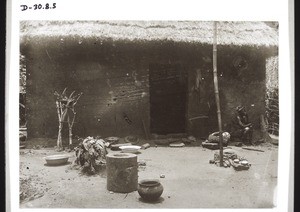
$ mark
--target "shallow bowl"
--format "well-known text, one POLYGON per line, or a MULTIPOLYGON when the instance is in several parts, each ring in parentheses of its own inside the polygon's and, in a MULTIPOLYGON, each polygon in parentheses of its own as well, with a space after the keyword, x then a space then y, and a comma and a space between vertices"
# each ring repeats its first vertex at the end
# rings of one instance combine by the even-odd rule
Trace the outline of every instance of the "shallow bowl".
POLYGON ((53 165, 51 166, 66 164, 68 162, 69 156, 65 155, 53 155, 45 157, 45 159, 47 163, 47 165, 53 165))
POLYGON ((123 151, 121 152, 128 153, 136 153, 142 148, 139 146, 131 145, 129 146, 122 146, 118 147, 123 151))
POLYGON ((104 139, 111 144, 113 144, 118 143, 119 139, 119 137, 108 137, 104 139))
POLYGON ((243 165, 248 165, 248 161, 244 160, 239 162, 243 165))
POLYGON ((234 159, 235 164, 236 163, 239 163, 241 161, 238 159, 234 159))

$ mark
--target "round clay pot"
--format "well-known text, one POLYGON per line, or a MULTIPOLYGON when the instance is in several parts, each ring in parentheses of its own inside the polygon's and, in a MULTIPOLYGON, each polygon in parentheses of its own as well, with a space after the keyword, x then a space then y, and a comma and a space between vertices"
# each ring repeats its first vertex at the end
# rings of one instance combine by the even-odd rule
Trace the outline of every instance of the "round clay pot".
POLYGON ((143 180, 139 182, 138 187, 138 192, 139 194, 144 200, 149 201, 155 201, 160 197, 163 192, 164 188, 163 187, 159 181, 160 180, 143 180))

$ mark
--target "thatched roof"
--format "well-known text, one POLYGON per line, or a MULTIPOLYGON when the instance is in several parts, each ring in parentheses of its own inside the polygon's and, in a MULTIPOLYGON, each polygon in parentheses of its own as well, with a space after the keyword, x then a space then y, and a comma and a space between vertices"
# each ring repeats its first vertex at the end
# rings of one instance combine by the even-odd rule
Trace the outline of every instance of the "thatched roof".
MULTIPOLYGON (((176 42, 185 42, 207 44, 212 44, 213 40, 213 21, 202 21, 23 21, 20 25, 20 34, 22 39, 41 38, 61 38, 65 37, 94 38, 98 40, 104 40, 109 39, 115 41, 153 41, 168 40, 176 42)), ((248 46, 278 46, 278 30, 274 29, 263 22, 218 22, 218 45, 225 45, 248 46)))

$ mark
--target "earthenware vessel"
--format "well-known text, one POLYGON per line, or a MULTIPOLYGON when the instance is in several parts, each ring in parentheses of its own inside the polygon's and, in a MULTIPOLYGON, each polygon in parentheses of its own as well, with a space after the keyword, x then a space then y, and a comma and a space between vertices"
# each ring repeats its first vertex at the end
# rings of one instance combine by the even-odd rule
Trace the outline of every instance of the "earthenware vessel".
POLYGON ((119 148, 121 149, 123 153, 137 153, 140 148, 141 150, 141 147, 140 146, 130 145, 128 146, 120 146, 119 148))
POLYGON ((45 159, 47 163, 47 165, 55 166, 65 164, 69 161, 68 160, 69 156, 65 155, 53 155, 45 157, 45 159))
POLYGON ((138 187, 138 192, 139 194, 142 198, 143 199, 147 201, 156 201, 160 197, 163 192, 164 189, 159 180, 152 179, 150 180, 143 180, 139 182, 138 187))

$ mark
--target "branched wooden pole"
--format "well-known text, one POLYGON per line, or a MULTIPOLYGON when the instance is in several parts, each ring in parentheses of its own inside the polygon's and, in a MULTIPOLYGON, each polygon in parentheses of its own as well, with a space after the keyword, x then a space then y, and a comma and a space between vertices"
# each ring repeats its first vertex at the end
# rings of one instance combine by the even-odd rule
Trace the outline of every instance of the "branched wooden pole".
POLYGON ((57 144, 58 147, 62 147, 62 133, 61 133, 63 125, 63 122, 67 119, 69 131, 69 145, 72 145, 72 139, 73 133, 72 135, 72 130, 75 120, 76 114, 75 110, 75 106, 80 97, 81 97, 82 93, 78 94, 77 95, 73 97, 75 91, 72 92, 69 96, 69 98, 66 94, 66 92, 67 88, 65 88, 61 95, 56 92, 53 94, 57 96, 57 98, 56 103, 58 116, 59 118, 59 128, 57 144), (71 111, 73 114, 73 118, 71 122, 70 115, 71 111))
POLYGON ((57 100, 56 103, 57 111, 58 115, 59 127, 58 134, 57 143, 57 147, 60 148, 62 147, 62 124, 61 115, 62 117, 60 106, 60 104, 57 100))
POLYGON ((70 120, 70 118, 68 115, 68 119, 67 122, 68 120, 69 134, 69 145, 72 145, 72 128, 70 120))
POLYGON ((219 130, 219 137, 220 155, 220 166, 223 166, 223 137, 221 115, 220 107, 219 92, 218 83, 217 64, 217 23, 215 20, 214 24, 214 28, 213 45, 213 67, 214 81, 215 99, 217 107, 218 124, 219 130))
POLYGON ((61 122, 63 122, 63 111, 61 102, 59 100, 59 105, 61 117, 61 122))
POLYGON ((71 123, 70 120, 69 116, 68 115, 68 119, 69 133, 69 145, 72 145, 72 135, 73 137, 72 131, 73 125, 75 121, 76 114, 73 110, 73 118, 71 123))
POLYGON ((72 97, 75 92, 74 90, 70 95, 69 100, 71 100, 72 104, 72 105, 70 109, 73 113, 73 118, 71 123, 70 120, 70 113, 68 113, 68 118, 69 134, 69 144, 71 147, 72 143, 72 139, 73 133, 72 135, 72 130, 75 120, 76 117, 75 106, 80 97, 81 97, 82 93, 79 94, 72 99, 71 97, 72 97))

